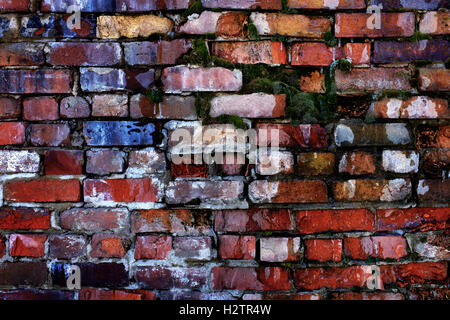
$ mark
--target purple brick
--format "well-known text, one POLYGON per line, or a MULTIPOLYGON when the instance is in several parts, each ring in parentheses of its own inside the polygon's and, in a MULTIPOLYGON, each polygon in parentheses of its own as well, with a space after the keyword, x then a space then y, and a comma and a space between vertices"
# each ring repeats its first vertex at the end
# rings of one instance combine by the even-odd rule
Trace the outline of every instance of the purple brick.
POLYGON ((116 12, 116 0, 93 0, 89 1, 83 0, 42 0, 41 10, 44 12, 66 12, 69 7, 75 5, 79 7, 82 12, 116 12))
POLYGON ((172 41, 146 42, 138 42, 124 43, 124 49, 125 61, 130 65, 167 65, 180 63, 182 56, 188 52, 191 47, 192 43, 190 40, 182 39, 177 39, 172 41))
POLYGON ((58 28, 58 22, 56 17, 48 15, 46 16, 42 16, 32 15, 34 16, 22 17, 22 24, 20 33, 24 37, 40 37, 51 38, 58 37, 59 33, 58 28))
POLYGON ((120 63, 121 57, 121 46, 117 43, 91 43, 69 42, 49 43, 49 52, 47 56, 47 63, 54 65, 79 66, 111 66, 120 63))
POLYGON ((384 63, 407 62, 419 60, 446 61, 450 56, 450 51, 448 50, 450 43, 444 40, 423 40, 416 42, 403 42, 385 41, 375 42, 374 53, 374 63, 384 63))
POLYGON ((60 114, 61 118, 88 118, 91 112, 89 104, 83 97, 75 96, 68 96, 70 97, 63 98, 60 103, 60 114))
POLYGON ((370 4, 377 5, 383 4, 383 9, 408 9, 429 10, 441 8, 448 8, 448 0, 372 0, 370 4))
POLYGON ((59 19, 60 32, 59 36, 66 38, 96 38, 96 24, 97 18, 91 14, 81 17, 80 24, 79 28, 75 26, 73 29, 69 29, 67 21, 72 16, 68 14, 59 19))
POLYGON ((82 90, 90 92, 108 92, 112 90, 126 90, 126 76, 124 71, 119 69, 101 68, 80 68, 81 75, 80 80, 82 90))
POLYGON ((87 164, 86 169, 87 173, 90 173, 100 175, 106 175, 112 173, 121 173, 123 170, 125 153, 117 150, 91 150, 87 152, 87 164))
POLYGON ((1 44, 0 47, 0 66, 30 66, 39 65, 43 64, 45 60, 43 51, 44 45, 42 44, 19 42, 21 43, 1 44))
POLYGON ((134 91, 140 91, 149 89, 153 85, 155 78, 155 71, 151 69, 150 70, 142 69, 128 69, 125 71, 126 77, 126 89, 134 91))

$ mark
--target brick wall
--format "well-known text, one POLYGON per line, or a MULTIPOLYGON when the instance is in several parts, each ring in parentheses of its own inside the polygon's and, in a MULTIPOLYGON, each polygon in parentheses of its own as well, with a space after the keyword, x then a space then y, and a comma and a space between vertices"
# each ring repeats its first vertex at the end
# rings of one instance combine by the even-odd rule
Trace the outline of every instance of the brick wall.
MULTIPOLYGON (((450 169, 449 52, 450 15, 447 1, 335 0, 241 0, 168 0, 162 1, 118 0, 85 1, 77 0, 0 0, 0 299, 10 299, 370 299, 448 299, 450 169), (255 130, 258 145, 274 143, 272 132, 279 133, 279 149, 268 154, 258 154, 256 164, 235 150, 222 162, 175 163, 174 136, 179 128, 193 132, 214 127, 219 148, 237 128, 255 130), (67 290, 68 266, 77 265, 81 271, 81 290, 67 290), (380 15, 366 12, 368 5, 384 5, 380 15), (67 8, 75 4, 82 11, 78 22, 67 8), (379 18, 380 26, 370 24, 379 18)), ((193 159, 200 140, 194 136, 185 155, 193 159)))

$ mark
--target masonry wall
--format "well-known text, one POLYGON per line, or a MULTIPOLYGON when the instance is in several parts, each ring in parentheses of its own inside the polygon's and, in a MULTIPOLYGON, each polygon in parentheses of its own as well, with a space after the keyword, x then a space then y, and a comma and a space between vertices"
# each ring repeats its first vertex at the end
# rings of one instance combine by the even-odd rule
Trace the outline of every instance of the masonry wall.
MULTIPOLYGON (((119 0, 0 0, 0 299, 448 299, 449 295, 450 133, 448 99, 450 73, 448 68, 450 20, 447 0, 375 0, 368 4, 363 0, 221 0, 168 0, 164 1, 119 0), (173 163, 176 145, 172 139, 178 128, 192 133, 202 125, 216 130, 216 141, 204 144, 222 146, 226 138, 253 128, 259 145, 275 143, 275 132, 279 132, 279 151, 258 155, 256 165, 244 155, 232 152, 223 163, 173 163), (67 290, 68 267, 80 266, 82 289, 67 290), (367 5, 384 5, 380 17, 367 12, 367 5), (79 24, 67 8, 76 4, 81 11, 79 24)), ((185 147, 198 147, 201 140, 197 135, 185 147)))

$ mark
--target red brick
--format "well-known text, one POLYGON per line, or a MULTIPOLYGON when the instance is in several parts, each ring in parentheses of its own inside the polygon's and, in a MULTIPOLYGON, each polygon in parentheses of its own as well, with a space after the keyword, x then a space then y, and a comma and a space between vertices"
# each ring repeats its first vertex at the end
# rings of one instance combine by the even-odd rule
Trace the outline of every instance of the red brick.
POLYGON ((176 67, 170 67, 163 70, 162 81, 165 92, 172 93, 183 92, 214 91, 239 91, 242 86, 242 72, 237 70, 233 71, 221 67, 209 68, 198 68, 182 66, 178 66, 176 67))
POLYGON ((233 63, 248 64, 256 64, 261 63, 273 65, 278 64, 287 64, 287 50, 282 42, 260 41, 256 42, 214 42, 212 48, 212 54, 233 63))
POLYGON ((50 229, 50 214, 48 210, 41 209, 23 208, 0 208, 0 229, 2 230, 6 229, 15 230, 27 230, 46 229, 50 229))
POLYGON ((124 240, 120 237, 114 235, 106 234, 93 234, 91 243, 92 249, 90 253, 91 257, 96 258, 122 258, 126 253, 124 246, 124 240))
POLYGON ((16 262, 12 263, 4 262, 0 265, 0 285, 5 286, 25 286, 40 287, 45 284, 48 280, 48 273, 47 266, 45 262, 16 262))
POLYGON ((0 0, 0 10, 3 11, 29 11, 30 9, 30 0, 13 0, 15 1, 7 0, 0 0))
POLYGON ((171 175, 174 179, 182 177, 186 177, 190 178, 199 177, 207 178, 209 175, 209 166, 204 164, 198 164, 200 165, 192 164, 177 164, 171 163, 171 175))
POLYGON ((418 119, 425 118, 423 119, 432 118, 450 118, 450 112, 447 100, 436 98, 431 98, 424 96, 417 96, 407 100, 391 99, 384 99, 380 101, 376 101, 374 106, 375 112, 377 118, 395 118, 418 119))
POLYGON ((299 261, 302 256, 301 240, 299 237, 293 238, 289 238, 274 237, 270 238, 260 238, 260 260, 268 262, 292 262, 299 261))
POLYGON ((43 257, 45 254, 45 242, 48 236, 44 235, 16 234, 11 234, 9 240, 10 254, 14 257, 43 257))
POLYGON ((357 301, 366 300, 404 300, 404 296, 400 293, 384 292, 344 292, 338 293, 336 292, 331 294, 331 300, 359 300, 357 301))
POLYGON ((257 203, 324 203, 328 202, 327 187, 323 181, 315 180, 281 181, 274 181, 258 180, 252 182, 249 186, 249 196, 252 202, 257 203))
POLYGON ((337 267, 327 268, 319 268, 297 269, 294 273, 294 284, 297 289, 313 290, 322 288, 337 289, 349 289, 353 287, 365 287, 368 281, 372 276, 372 271, 369 266, 349 266, 351 267, 335 268, 337 267))
POLYGON ((321 73, 318 72, 320 71, 314 71, 304 75, 300 76, 300 89, 305 92, 325 93, 325 74, 321 73))
POLYGON ((384 284, 388 284, 395 283, 403 287, 411 284, 437 282, 443 282, 447 277, 447 262, 443 261, 444 262, 428 262, 414 263, 395 265, 384 265, 380 266, 381 278, 384 284))
POLYGON ((332 153, 300 153, 298 156, 298 163, 297 161, 298 173, 301 175, 309 176, 322 175, 329 175, 333 174, 334 170, 335 155, 332 153))
POLYGON ((155 300, 157 295, 154 292, 142 290, 109 290, 90 288, 82 288, 79 292, 79 300, 107 301, 126 301, 155 300))
POLYGON ((115 117, 115 118, 128 116, 128 95, 105 94, 107 95, 96 95, 93 97, 92 108, 92 116, 95 117, 115 117))
POLYGON ((450 208, 411 208, 407 209, 377 209, 376 230, 380 231, 384 231, 400 229, 408 229, 424 231, 446 229, 449 227, 448 221, 450 217, 450 208))
POLYGON ((47 179, 41 180, 20 181, 16 180, 7 182, 4 186, 4 199, 8 201, 17 202, 77 202, 81 200, 80 183, 78 180, 66 180, 47 179))
POLYGON ((445 126, 419 126, 416 131, 417 143, 417 147, 419 150, 423 148, 450 148, 450 125, 445 126))
POLYGON ((63 211, 60 215, 60 224, 62 228, 75 231, 86 231, 91 232, 110 231, 119 232, 123 231, 126 227, 129 215, 127 210, 118 208, 114 209, 88 208, 85 209, 81 208, 76 208, 71 210, 63 211))
POLYGON ((155 289, 172 289, 176 288, 183 289, 199 289, 204 287, 207 281, 206 274, 203 269, 197 268, 178 268, 174 267, 170 268, 164 267, 151 267, 144 266, 140 267, 137 267, 135 278, 138 283, 141 287, 155 289))
POLYGON ((195 97, 189 96, 184 97, 182 96, 164 96, 162 102, 158 103, 152 102, 149 97, 140 94, 132 97, 130 103, 130 116, 134 119, 142 118, 161 119, 174 119, 193 120, 197 119, 195 108, 195 97))
POLYGON ((25 143, 25 124, 21 122, 0 122, 0 145, 17 145, 25 143))
POLYGON ((248 24, 248 14, 241 12, 226 12, 221 14, 218 20, 216 32, 217 36, 227 39, 232 38, 244 38, 248 36, 245 31, 248 24))
POLYGON ((70 143, 70 127, 66 124, 31 124, 30 138, 31 144, 35 146, 57 147, 68 146, 70 143))
POLYGON ((86 42, 82 43, 58 42, 49 44, 49 52, 47 56, 47 63, 53 65, 76 66, 112 66, 120 63, 121 57, 121 49, 119 43, 90 43, 86 42))
POLYGON ((99 175, 104 175, 112 173, 120 173, 123 171, 125 154, 121 151, 115 150, 102 150, 90 150, 86 152, 87 159, 86 172, 99 175))
POLYGON ((5 255, 6 249, 6 247, 3 237, 0 237, 0 258, 1 258, 5 255))
POLYGON ((347 173, 353 175, 359 175, 374 174, 376 169, 375 162, 375 157, 373 154, 362 152, 350 152, 344 154, 341 159, 339 165, 339 173, 347 173))
POLYGON ((336 262, 341 261, 342 253, 342 240, 338 239, 309 239, 305 241, 305 245, 306 249, 305 253, 307 260, 313 260, 321 262, 332 261, 336 262))
POLYGON ((352 38, 357 37, 367 37, 371 38, 382 37, 409 37, 413 35, 415 30, 415 16, 413 12, 403 12, 401 13, 381 13, 381 29, 369 29, 367 26, 367 20, 373 14, 359 13, 340 13, 336 14, 335 31, 336 37, 348 37, 352 38))
POLYGON ((341 47, 329 47, 323 43, 297 43, 292 45, 292 59, 291 64, 294 65, 328 66, 334 61, 347 58, 352 60, 351 61, 354 65, 362 64, 370 64, 370 43, 349 43, 341 47))
POLYGON ((275 10, 282 10, 282 0, 242 0, 238 1, 232 0, 202 0, 202 5, 206 8, 212 8, 235 9, 252 9, 275 10))
POLYGON ((23 116, 24 120, 36 121, 45 120, 55 120, 59 119, 58 110, 58 105, 57 101, 53 98, 47 97, 38 97, 36 98, 29 98, 24 100, 23 105, 23 116))
POLYGON ((50 150, 45 153, 45 175, 81 175, 83 168, 83 153, 79 151, 52 150, 51 150, 50 150))
POLYGON ((419 81, 419 91, 450 91, 450 69, 431 69, 419 68, 418 83, 419 81))
POLYGON ((161 191, 157 182, 150 178, 144 179, 113 179, 101 180, 89 179, 84 181, 84 197, 86 202, 110 201, 115 202, 158 202, 161 198, 161 191))
POLYGON ((43 50, 44 47, 43 44, 35 43, 28 43, 21 42, 17 43, 7 43, 0 45, 0 66, 35 66, 42 65, 45 61, 43 50))
POLYGON ((21 112, 20 104, 18 99, 7 97, 0 97, 0 119, 14 118, 18 118, 20 116, 21 112))
POLYGON ((256 238, 253 236, 221 235, 223 236, 219 236, 219 256, 223 259, 255 259, 256 243, 256 238))
POLYGON ((185 259, 188 261, 206 261, 211 260, 213 256, 212 247, 212 241, 210 237, 176 237, 173 242, 173 246, 174 252, 176 257, 185 259))
POLYGON ((172 249, 172 237, 168 236, 140 236, 136 238, 135 251, 134 257, 136 260, 147 259, 153 259, 162 260, 166 259, 169 255, 172 249))
POLYGON ((429 11, 424 14, 421 18, 419 24, 419 31, 424 34, 441 35, 450 34, 450 27, 448 21, 450 18, 450 13, 447 11, 429 11))
POLYGON ((221 290, 225 289, 236 290, 262 290, 266 291, 283 290, 290 290, 291 286, 289 276, 289 270, 278 267, 245 268, 239 267, 232 268, 230 267, 214 267, 212 270, 212 286, 213 290, 221 290))
POLYGON ((256 127, 258 134, 258 145, 273 146, 279 138, 279 147, 287 147, 318 148, 325 148, 327 145, 327 130, 323 127, 319 125, 314 125, 304 124, 298 126, 294 126, 287 124, 277 124, 259 123, 256 127))
POLYGON ((301 293, 300 294, 278 293, 273 294, 269 293, 266 293, 262 294, 244 294, 242 298, 244 300, 258 300, 256 301, 265 300, 300 300, 298 301, 307 300, 321 300, 321 296, 319 294, 301 293))
POLYGON ((297 211, 296 216, 297 232, 303 234, 307 234, 327 232, 331 231, 335 232, 358 231, 374 231, 374 215, 368 209, 341 209, 339 210, 319 210, 297 211))
POLYGON ((87 244, 87 240, 84 236, 72 235, 50 235, 48 243, 49 249, 49 258, 66 259, 80 258, 86 255, 87 244))
POLYGON ((384 259, 399 259, 406 256, 408 254, 406 241, 403 237, 397 236, 372 236, 374 237, 351 238, 344 238, 344 250, 345 254, 353 259, 366 260, 370 257, 384 259))
POLYGON ((67 70, 38 69, 40 70, 0 70, 0 80, 0 93, 21 94, 19 93, 29 94, 40 93, 44 94, 61 93, 70 93, 72 90, 71 84, 72 80, 71 72, 67 70))
POLYGON ((286 209, 262 209, 253 208, 246 210, 224 210, 216 212, 215 221, 215 231, 234 232, 268 231, 288 231, 293 229, 293 223, 290 210, 286 209))
POLYGON ((412 192, 411 180, 409 179, 377 180, 379 179, 354 179, 346 181, 337 182, 334 187, 334 195, 335 201, 345 202, 348 201, 352 202, 371 201, 384 201, 388 202, 404 200, 411 196, 412 192))
POLYGON ((288 4, 289 8, 302 9, 327 9, 331 10, 342 9, 364 9, 366 6, 364 0, 339 0, 330 2, 325 0, 288 0, 288 4))

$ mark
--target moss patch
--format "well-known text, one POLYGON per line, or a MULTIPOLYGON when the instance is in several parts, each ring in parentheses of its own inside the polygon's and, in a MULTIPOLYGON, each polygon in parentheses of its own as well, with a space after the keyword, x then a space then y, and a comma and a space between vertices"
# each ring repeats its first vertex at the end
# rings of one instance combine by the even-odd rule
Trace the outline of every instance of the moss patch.
POLYGON ((181 14, 182 18, 186 20, 190 15, 195 14, 199 14, 204 11, 204 8, 202 4, 201 0, 195 0, 189 7, 188 9, 187 9, 181 14))
POLYGON ((327 31, 324 36, 325 44, 330 47, 335 47, 337 44, 337 40, 334 36, 331 31, 327 31))
POLYGON ((411 37, 403 39, 405 40, 403 41, 413 42, 417 42, 421 40, 431 40, 432 38, 432 36, 426 34, 422 34, 420 31, 416 31, 411 37))
POLYGON ((162 90, 158 88, 153 88, 145 92, 145 96, 147 96, 154 104, 161 103, 163 100, 163 96, 164 94, 162 90))

